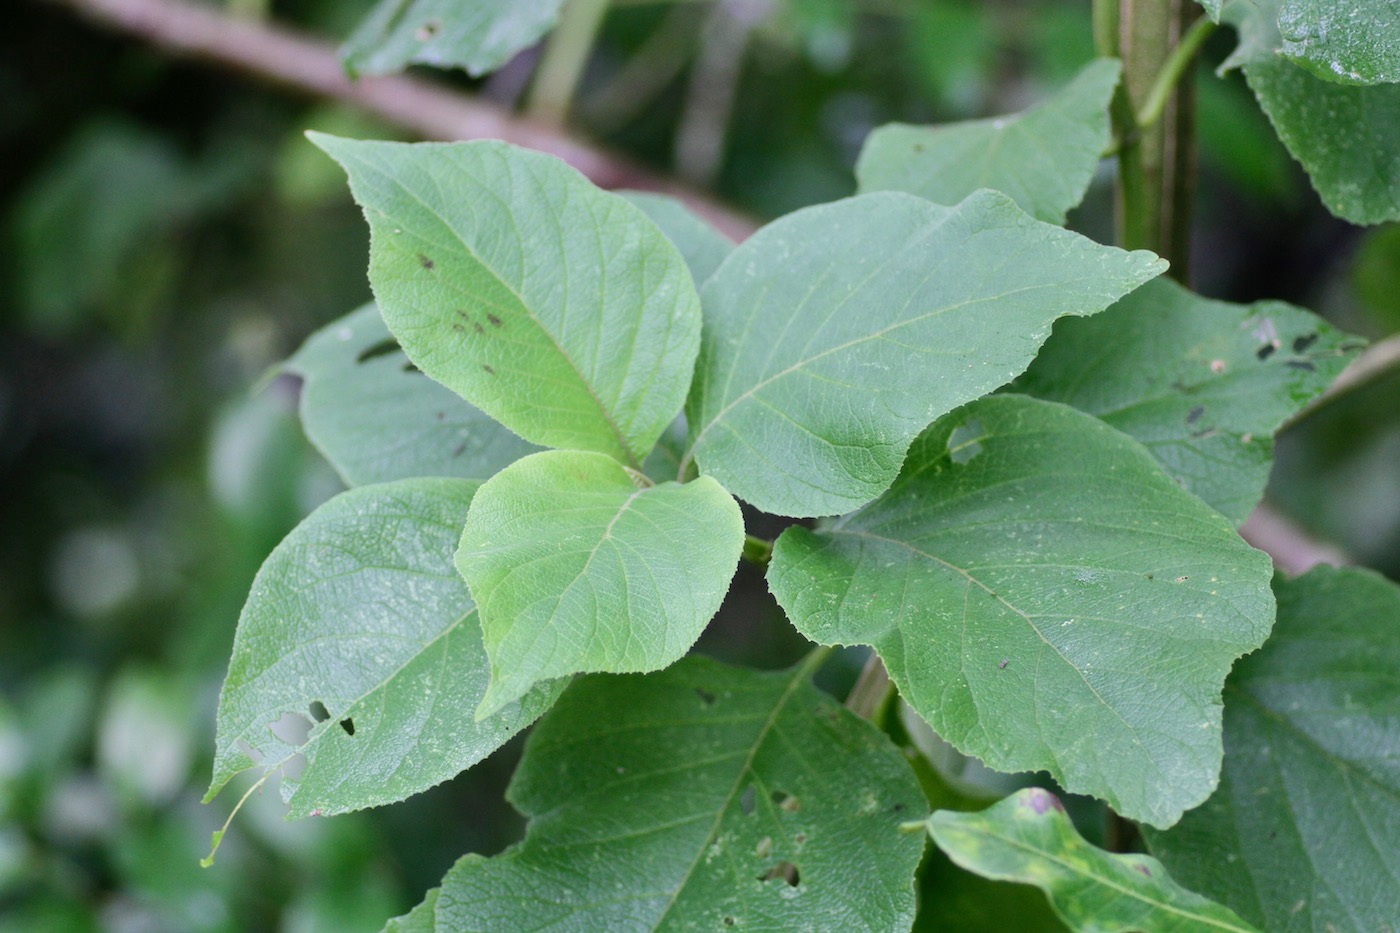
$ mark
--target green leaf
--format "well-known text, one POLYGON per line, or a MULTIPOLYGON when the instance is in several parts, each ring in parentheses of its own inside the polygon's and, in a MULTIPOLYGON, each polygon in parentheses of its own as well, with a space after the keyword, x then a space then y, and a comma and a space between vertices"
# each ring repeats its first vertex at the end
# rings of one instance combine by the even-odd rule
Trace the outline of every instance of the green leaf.
POLYGON ((589 452, 547 451, 518 460, 480 488, 468 516, 456 562, 478 602, 492 682, 476 715, 487 716, 519 698, 537 682, 580 672, 641 672, 665 668, 685 654, 719 607, 736 568, 745 535, 738 503, 716 482, 706 477, 684 485, 673 482, 656 485, 607 457, 589 452))
POLYGON ((1400 721, 1400 587, 1370 571, 1321 567, 1296 580, 1277 580, 1278 618, 1273 635, 1261 651, 1240 661, 1225 690, 1225 758, 1220 790, 1170 832, 1146 834, 1152 850, 1184 883, 1223 902, 1270 931, 1378 931, 1392 928, 1400 914, 1400 721))
POLYGON ((895 190, 918 195, 940 204, 956 204, 979 188, 992 188, 1010 195, 1023 210, 1040 220, 1063 225, 1067 211, 1080 203, 1111 137, 1108 106, 1122 69, 1117 60, 1100 59, 1087 66, 1074 81, 1052 98, 1019 114, 928 127, 891 124, 876 129, 867 139, 855 168, 860 192, 895 190))
POLYGON ((1395 0, 1285 0, 1278 17, 1284 54, 1320 77, 1332 82, 1363 85, 1400 82, 1400 3, 1395 0))
POLYGON ((687 411, 693 459, 732 492, 765 512, 793 516, 838 515, 878 497, 893 481, 911 441, 932 419, 1011 380, 1031 362, 1058 316, 1093 314, 1162 271, 1166 264, 1148 252, 1124 253, 1028 217, 1006 195, 982 190, 951 209, 899 192, 874 193, 795 212, 767 226, 736 249, 704 287, 706 328, 687 411))
POLYGON ((1245 66, 1245 77, 1290 153, 1301 163, 1329 211, 1356 224, 1375 224, 1400 218, 1400 85, 1363 87, 1335 84, 1318 78, 1278 57, 1254 61, 1245 66))
POLYGON ((1279 54, 1285 42, 1279 31, 1279 0, 1232 0, 1222 12, 1222 19, 1234 25, 1240 34, 1240 45, 1221 68, 1242 66, 1251 90, 1291 155, 1302 165, 1326 207, 1337 216, 1358 224, 1375 224, 1400 217, 1400 85, 1363 86, 1339 84, 1318 77, 1279 54))
POLYGON ((373 304, 369 304, 313 334, 285 366, 305 379, 299 405, 306 434, 350 486, 418 476, 451 476, 484 481, 510 463, 536 449, 443 386, 426 377, 408 362, 373 304))
POLYGON ((508 4, 489 0, 380 0, 366 19, 362 21, 340 52, 350 74, 379 74, 401 70, 409 64, 425 64, 443 68, 460 68, 477 77, 498 69, 519 52, 536 43, 555 23, 564 0, 513 0, 508 4))
POLYGON ((445 144, 356 141, 310 133, 312 140, 344 166, 371 227, 370 281, 385 321, 413 363, 527 440, 545 446, 599 451, 637 468, 683 404, 699 343, 701 307, 683 257, 641 210, 619 196, 601 191, 559 159, 493 141, 445 144))
POLYGON ((734 248, 734 243, 691 211, 679 200, 669 196, 637 191, 621 191, 619 195, 640 208, 679 250, 696 284, 703 284, 734 248))
POLYGON ((1188 931, 1229 931, 1244 933, 1255 930, 1230 910, 1178 885, 1156 859, 1140 854, 1112 854, 1087 843, 1075 829, 1058 798, 1041 788, 1026 788, 980 813, 936 812, 928 820, 929 834, 957 864, 984 877, 1035 885, 1045 891, 1059 916, 1072 930, 1099 933, 1111 931, 1140 931, 1144 933, 1182 933, 1188 931))
POLYGON ((1220 690, 1232 661, 1263 643, 1273 618, 1269 557, 1246 546, 1223 517, 1177 485, 1141 445, 1090 416, 1055 403, 1004 394, 980 400, 939 421, 914 443, 900 478, 883 497, 857 513, 812 529, 791 527, 775 542, 769 586, 800 632, 821 644, 870 644, 878 651, 905 700, 948 742, 999 771, 1048 770, 1069 791, 1102 797, 1123 815, 1166 827, 1213 791, 1220 766, 1220 690))
POLYGON ((488 721, 474 722, 472 714, 487 689, 488 671, 474 604, 452 564, 452 551, 477 484, 457 479, 421 478, 358 488, 341 494, 316 510, 271 553, 256 578, 240 620, 218 711, 217 748, 209 800, 238 772, 260 766, 265 773, 281 768, 299 753, 306 758, 300 777, 284 776, 281 788, 294 816, 338 813, 400 800, 450 778, 488 755, 547 709, 564 685, 544 685, 488 721), (272 728, 287 713, 313 726, 305 742, 292 741, 272 728))
POLYGON ((435 933, 436 929, 435 911, 441 889, 436 887, 427 892, 424 899, 407 914, 390 919, 383 929, 383 933, 435 933))
POLYGON ((810 686, 808 664, 788 672, 759 673, 692 656, 659 675, 579 680, 532 733, 508 797, 530 821, 523 843, 492 859, 468 854, 446 875, 436 906, 437 926, 446 930, 785 930, 908 931, 915 913, 913 877, 923 849, 922 834, 899 832, 901 822, 922 819, 926 805, 908 763, 883 734, 810 686))
POLYGON ((1014 385, 1015 390, 1078 407, 1141 441, 1180 483, 1239 525, 1262 497, 1272 460, 1272 436, 1282 423, 1331 384, 1361 344, 1309 312, 1275 300, 1242 305, 1204 299, 1166 278, 1152 281, 1093 319, 1062 319, 1028 371, 1014 385))

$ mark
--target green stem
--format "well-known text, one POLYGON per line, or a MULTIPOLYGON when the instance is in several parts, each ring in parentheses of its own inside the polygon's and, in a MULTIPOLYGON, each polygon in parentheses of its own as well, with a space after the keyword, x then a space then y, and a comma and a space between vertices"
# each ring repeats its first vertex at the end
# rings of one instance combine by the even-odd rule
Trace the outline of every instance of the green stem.
POLYGON ((558 125, 565 123, 585 66, 608 7, 608 0, 571 0, 566 6, 560 22, 547 44, 530 90, 525 110, 528 116, 558 125))
POLYGON ((808 652, 799 663, 795 673, 799 680, 810 680, 824 664, 834 649, 830 646, 824 646, 818 645, 808 652))
POLYGON ((1204 42, 1217 29, 1217 23, 1203 17, 1196 20, 1174 49, 1160 71, 1143 104, 1137 111, 1136 122, 1139 129, 1152 126, 1161 118, 1171 95, 1204 42))
POLYGON ((1118 0, 1092 0, 1092 27, 1096 53, 1099 57, 1110 58, 1117 57, 1119 49, 1118 35, 1119 27, 1119 13, 1118 0))
POLYGON ((771 559, 773 548, 773 542, 746 534, 743 545, 742 558, 760 567, 766 567, 771 559))
POLYGON ((856 682, 845 701, 846 707, 858 716, 868 720, 873 720, 883 707, 891 692, 892 686, 887 670, 878 654, 872 651, 856 682))

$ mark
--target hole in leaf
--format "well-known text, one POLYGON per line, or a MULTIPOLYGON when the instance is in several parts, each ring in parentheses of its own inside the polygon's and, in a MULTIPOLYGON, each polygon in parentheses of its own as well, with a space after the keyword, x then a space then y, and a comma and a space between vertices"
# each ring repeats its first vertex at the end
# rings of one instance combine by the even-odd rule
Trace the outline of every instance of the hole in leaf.
POLYGON ((1317 340, 1319 335, 1316 333, 1296 337, 1292 344, 1292 348, 1295 353, 1301 353, 1308 349, 1317 340))
POLYGON ((983 451, 980 440, 984 435, 984 430, 979 420, 972 419, 952 430, 947 442, 950 459, 955 463, 963 466, 983 451))
POLYGON ((330 713, 322 702, 318 700, 312 702, 309 707, 309 712, 315 723, 320 723, 325 721, 330 718, 330 713))
POLYGON ((779 863, 771 868, 757 879, 765 882, 780 879, 790 886, 795 888, 800 882, 799 868, 793 863, 785 861, 779 863))
POLYGON ((1267 360, 1278 348, 1276 342, 1269 342, 1260 346, 1256 352, 1256 356, 1260 361, 1267 360))
POLYGON ((730 916, 726 916, 722 918, 723 924, 727 927, 731 927, 735 925, 737 921, 734 917, 730 916))
POLYGON ((340 725, 347 735, 353 736, 355 733, 355 726, 352 718, 347 718, 340 721, 340 725))
POLYGON ((1285 364, 1287 367, 1311 372, 1315 371, 1316 367, 1314 363, 1308 360, 1288 360, 1285 364))
POLYGON ((695 688, 696 693, 704 705, 711 706, 716 702, 716 694, 701 688, 695 688))
POLYGON ((362 350, 356 357, 356 364, 363 364, 370 360, 397 352, 400 348, 398 342, 392 338, 386 338, 362 350))
POLYGON ((431 270, 435 268, 435 262, 429 257, 424 254, 418 254, 418 259, 423 269, 427 270, 431 270))
POLYGON ((752 815, 755 809, 756 797, 756 788, 751 783, 742 793, 739 801, 741 809, 744 815, 752 815))
POLYGON ((291 746, 298 747, 305 743, 314 724, 307 714, 291 712, 286 712, 278 719, 268 724, 268 728, 277 739, 291 746))
POLYGON ((1186 417, 1186 423, 1192 424, 1199 420, 1204 414, 1206 409, 1204 405, 1199 405, 1192 408, 1188 413, 1186 417))
POLYGON ((774 791, 770 796, 771 802, 783 811, 791 813, 796 812, 800 809, 800 802, 797 798, 782 791, 774 791))

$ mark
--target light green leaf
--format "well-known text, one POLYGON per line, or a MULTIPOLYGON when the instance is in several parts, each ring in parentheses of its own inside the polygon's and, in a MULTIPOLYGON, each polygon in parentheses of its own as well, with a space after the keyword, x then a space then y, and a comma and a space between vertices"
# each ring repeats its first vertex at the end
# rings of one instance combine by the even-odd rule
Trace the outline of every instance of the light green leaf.
POLYGON ((1144 933, 1177 933, 1215 931, 1245 933, 1255 930, 1230 910, 1178 885, 1156 859, 1140 854, 1112 854, 1087 843, 1075 829, 1058 798, 1041 788, 1027 788, 977 814, 940 810, 928 819, 929 834, 957 864, 984 877, 1035 885, 1045 891, 1059 916, 1072 930, 1093 933, 1137 931, 1144 933))
POLYGON ((1357 224, 1373 224, 1400 219, 1400 84, 1365 87, 1334 84, 1316 77, 1281 58, 1270 57, 1246 64, 1245 76, 1282 141, 1306 171, 1327 208, 1337 216, 1357 224))
POLYGON ((927 809, 908 763, 882 733, 809 685, 810 670, 759 673, 692 656, 659 675, 579 680, 532 733, 508 797, 530 821, 523 843, 492 859, 468 854, 445 876, 436 907, 437 926, 443 930, 521 931, 751 930, 908 931, 915 915, 913 876, 923 850, 922 834, 899 832, 901 822, 921 819, 927 809))
POLYGON ((1215 787, 1221 758, 1220 690, 1232 661, 1263 643, 1273 618, 1270 558, 1244 544, 1224 517, 1178 487, 1141 445, 1092 417, 1054 403, 1003 394, 977 401, 939 421, 914 443, 900 478, 882 498, 852 515, 812 529, 791 527, 776 541, 768 585, 799 631, 821 644, 870 644, 878 651, 905 700, 948 742, 999 771, 1048 770, 1069 791, 1099 796, 1128 817, 1167 827, 1215 787))
POLYGON ((301 416, 307 435, 349 486, 420 476, 453 476, 483 481, 511 462, 538 449, 514 434, 409 363, 372 303, 314 333, 285 366, 305 379, 300 400, 301 416))
POLYGON ((641 209, 679 250, 686 263, 697 286, 704 283, 734 248, 734 243, 691 211, 679 200, 669 196, 637 191, 621 191, 621 196, 641 209))
POLYGON ((1320 393, 1334 380, 1361 344, 1305 310, 1275 300, 1242 305, 1205 299, 1164 278, 1149 283, 1090 320, 1062 319, 1033 364, 1013 386, 1017 391, 1065 403, 1094 415, 1141 441, 1180 483, 1239 525, 1261 498, 1272 461, 1272 435, 1284 421, 1320 393))
POLYGON ((341 494, 316 510, 271 553, 256 577, 240 621, 219 706, 212 797, 237 773, 255 767, 272 772, 300 754, 306 758, 300 777, 284 776, 281 789, 295 816, 338 813, 400 800, 450 778, 485 757, 547 709, 564 684, 544 685, 488 721, 474 722, 472 714, 487 689, 488 670, 474 605, 452 562, 452 552, 477 484, 459 479, 420 478, 358 488, 341 494), (287 714, 313 727, 302 743, 272 729, 287 714))
POLYGON ((992 188, 1010 195, 1024 211, 1043 221, 1063 225, 1067 211, 1080 203, 1111 137, 1108 106, 1122 69, 1117 59, 1100 59, 1087 66, 1067 87, 1048 100, 1019 114, 936 126, 885 125, 870 134, 855 165, 860 192, 891 190, 908 192, 945 205, 956 204, 979 188, 992 188))
POLYGON ((1400 588, 1371 571, 1320 567, 1295 580, 1277 580, 1278 618, 1273 636, 1259 652, 1241 660, 1225 689, 1225 758, 1220 790, 1169 832, 1148 832, 1149 847, 1184 883, 1227 904, 1252 921, 1279 933, 1332 930, 1360 933, 1393 929, 1400 914, 1400 645, 1400 588))
POLYGON ((798 211, 767 226, 736 249, 704 287, 706 328, 687 411, 694 461, 736 495, 765 512, 793 516, 838 515, 878 497, 893 481, 911 441, 932 419, 1007 382, 1028 366, 1059 316, 1093 314, 1162 271, 1166 264, 1148 252, 1125 253, 1032 219, 1003 194, 982 190, 951 209, 900 192, 879 192, 798 211))
POLYGON ((1332 82, 1363 85, 1400 82, 1400 0, 1285 0, 1278 16, 1284 54, 1320 77, 1332 82))
POLYGON ((512 0, 508 4, 493 0, 381 0, 342 47, 341 56, 350 74, 379 74, 401 70, 409 64, 425 64, 443 68, 462 68, 475 77, 499 68, 519 52, 536 43, 553 27, 564 0, 512 0))
POLYGON ((476 715, 488 716, 520 697, 537 682, 586 671, 635 672, 658 670, 678 660, 694 643, 726 594, 743 546, 744 530, 739 506, 719 484, 705 476, 684 485, 673 482, 657 485, 605 456, 588 452, 548 451, 519 460, 481 487, 468 514, 456 563, 478 601, 487 654, 491 660, 491 684, 476 715))
POLYGON ((638 468, 658 437, 679 412, 687 390, 699 341, 701 307, 683 257, 641 210, 619 196, 601 191, 559 159, 493 141, 445 144, 356 141, 310 133, 312 140, 344 166, 371 227, 370 281, 385 321, 413 363, 527 440, 546 446, 599 451, 638 468))

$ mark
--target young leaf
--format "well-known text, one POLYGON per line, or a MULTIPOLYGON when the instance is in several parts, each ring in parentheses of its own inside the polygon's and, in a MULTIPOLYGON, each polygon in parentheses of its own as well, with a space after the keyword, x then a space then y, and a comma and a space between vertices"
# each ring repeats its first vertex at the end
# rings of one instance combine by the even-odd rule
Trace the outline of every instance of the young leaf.
POLYGON ((1283 54, 1327 81, 1363 85, 1400 82, 1400 5, 1393 0, 1285 0, 1278 17, 1283 54))
POLYGON ((445 876, 435 910, 438 928, 448 930, 783 930, 908 931, 915 913, 913 877, 923 849, 922 834, 900 833, 899 826, 928 812, 908 763, 883 734, 810 686, 808 664, 787 672, 759 673, 692 656, 659 675, 580 679, 532 734, 508 797, 530 821, 523 843, 492 859, 467 855, 445 876))
POLYGON ((256 766, 271 772, 301 753, 306 766, 299 778, 284 777, 281 788, 294 816, 327 815, 397 801, 446 780, 485 757, 547 710, 564 684, 543 685, 490 719, 475 723, 472 715, 487 687, 488 667, 471 597, 452 565, 452 550, 477 484, 456 479, 422 478, 357 488, 337 496, 316 510, 272 552, 257 575, 241 617, 218 711, 217 748, 209 800, 237 773, 256 766), (313 728, 300 745, 271 729, 286 714, 304 718, 313 728))
POLYGON ((681 254, 640 210, 621 197, 599 190, 559 159, 493 141, 445 144, 357 141, 311 133, 311 139, 344 167, 371 227, 370 281, 385 320, 414 364, 529 441, 547 446, 599 451, 637 468, 681 407, 691 378, 701 323, 699 300, 681 254))
POLYGON ((691 211, 681 202, 674 197, 639 191, 621 191, 620 195, 643 211, 678 249, 685 261, 697 286, 704 283, 734 248, 734 243, 691 211))
POLYGON ((985 877, 1034 885, 1045 891, 1060 918, 1074 931, 1140 931, 1144 933, 1180 933, 1185 930, 1248 933, 1255 930, 1230 910, 1178 885, 1155 858, 1137 854, 1114 855, 1091 845, 1080 836, 1056 796, 1040 788, 1026 788, 980 813, 936 812, 928 819, 929 834, 958 865, 985 877))
POLYGON ((537 449, 411 366, 384 324, 376 306, 369 304, 314 333, 285 366, 305 379, 300 401, 301 416, 307 435, 349 486, 420 476, 453 476, 484 481, 508 464, 537 449))
POLYGON ((936 126, 885 125, 869 134, 855 168, 860 192, 900 190, 946 205, 956 204, 981 187, 1008 193, 1029 215, 1051 223, 1063 225, 1067 211, 1080 203, 1111 137, 1108 106, 1122 69, 1117 60, 1101 59, 1089 64, 1067 87, 1050 99, 1019 114, 936 126))
POLYGON ((1166 264, 1148 252, 1126 253, 1030 218, 1003 194, 982 190, 951 209, 899 192, 879 192, 799 211, 770 224, 736 249, 704 287, 705 335, 687 410, 693 459, 740 498, 769 513, 793 516, 839 515, 874 499, 892 483, 912 439, 934 418, 1005 383, 1027 367, 1059 316, 1093 314, 1162 271, 1166 264))
POLYGON ((1275 300, 1242 305, 1203 299, 1164 277, 1147 284, 1095 318, 1060 320, 1038 357, 1012 388, 1044 399, 1066 403, 1094 415, 1141 441, 1180 483, 1239 525, 1261 498, 1272 461, 1272 435, 1284 421, 1323 391, 1337 376, 1361 344, 1305 310, 1275 300))
POLYGON ((1367 570, 1320 567, 1295 580, 1277 580, 1278 618, 1274 633, 1261 651, 1240 661, 1225 689, 1225 759, 1219 791, 1169 832, 1147 832, 1150 848, 1184 883, 1223 902, 1268 930, 1386 930, 1400 918, 1400 725, 1400 587, 1367 570))
POLYGON ((738 503, 717 483, 706 476, 685 485, 672 482, 655 485, 607 457, 589 452, 547 451, 519 460, 483 485, 470 508, 456 561, 478 603, 492 681, 476 715, 486 717, 519 698, 537 682, 586 671, 639 672, 665 668, 685 654, 719 607, 736 568, 745 535, 738 503))
POLYGON ((425 64, 445 68, 460 67, 475 77, 496 70, 521 51, 537 42, 554 24, 564 0, 512 0, 507 4, 494 0, 380 0, 340 50, 346 69, 353 74, 381 74, 400 70, 410 64, 425 64))
POLYGON ((1220 765, 1220 690, 1232 661, 1263 643, 1273 618, 1270 559, 1246 545, 1222 516, 1179 487, 1140 444, 1091 417, 1059 404, 1003 394, 975 402, 936 423, 913 445, 901 476, 887 493, 865 509, 815 529, 791 527, 775 542, 769 586, 799 631, 821 644, 870 644, 878 651, 905 700, 949 743, 1000 771, 1047 770, 1070 791, 1098 796, 1129 817, 1167 827, 1214 790, 1220 765))

